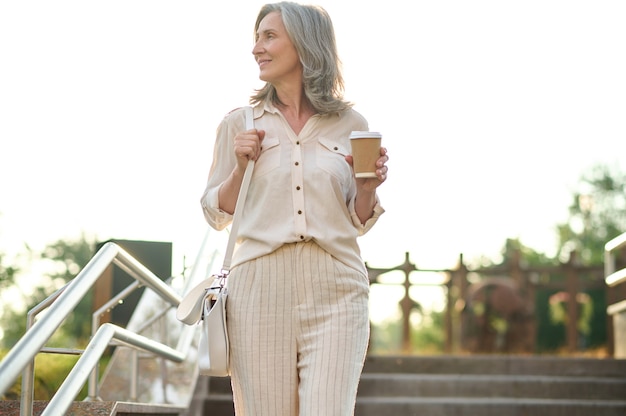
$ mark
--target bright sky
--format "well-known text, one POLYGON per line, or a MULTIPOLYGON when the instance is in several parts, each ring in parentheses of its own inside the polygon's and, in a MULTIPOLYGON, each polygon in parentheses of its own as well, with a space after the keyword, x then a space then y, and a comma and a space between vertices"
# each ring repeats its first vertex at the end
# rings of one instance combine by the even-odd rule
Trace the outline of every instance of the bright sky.
MULTIPOLYGON (((497 256, 506 238, 516 238, 538 250, 554 252, 555 224, 565 221, 572 193, 581 175, 597 162, 626 167, 626 4, 623 0, 421 1, 320 0, 334 20, 346 83, 346 96, 369 121, 371 130, 381 131, 390 156, 388 181, 378 191, 386 212, 372 232, 361 239, 364 259, 373 267, 390 267, 403 263, 405 251, 423 268, 453 268, 460 254, 497 256)), ((0 2, 0 250, 11 253, 27 244, 37 250, 61 238, 77 238, 83 232, 102 241, 112 238, 174 242, 174 263, 194 257, 207 229, 198 204, 210 164, 215 128, 229 110, 246 104, 251 91, 261 85, 251 53, 253 25, 262 1, 69 1, 0 2)))

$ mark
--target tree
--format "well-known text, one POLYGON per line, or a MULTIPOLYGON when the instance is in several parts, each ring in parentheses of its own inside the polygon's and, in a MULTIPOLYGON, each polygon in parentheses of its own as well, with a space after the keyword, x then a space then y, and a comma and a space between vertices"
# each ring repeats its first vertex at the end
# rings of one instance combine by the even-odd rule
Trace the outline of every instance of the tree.
MULTIPOLYGON (((68 282, 76 276, 94 255, 95 245, 95 241, 89 241, 83 234, 78 240, 72 241, 59 240, 47 246, 42 253, 42 258, 51 260, 55 266, 48 276, 51 280, 64 284, 68 282)), ((75 309, 73 314, 69 317, 64 324, 62 333, 64 338, 64 343, 69 341, 78 342, 87 340, 91 334, 91 325, 92 291, 87 296, 82 299, 75 309)))
MULTIPOLYGON (((26 326, 26 319, 25 312, 31 309, 75 277, 93 256, 95 244, 82 235, 78 240, 74 241, 59 240, 46 246, 41 255, 30 255, 32 263, 40 263, 45 271, 31 289, 30 293, 20 292, 22 298, 18 302, 25 305, 25 309, 3 307, 1 319, 4 333, 1 342, 3 347, 11 347, 24 334, 26 326)), ((77 306, 73 313, 66 321, 50 342, 51 346, 56 344, 65 346, 82 342, 89 338, 91 331, 91 297, 87 295, 77 306)), ((0 261, 0 283, 2 288, 16 287, 16 279, 20 278, 22 271, 14 267, 3 267, 0 261)))
MULTIPOLYGON (((16 265, 22 261, 19 255, 11 259, 11 265, 7 265, 7 262, 5 253, 0 253, 0 292, 3 296, 0 300, 3 304, 0 310, 0 347, 11 347, 24 331, 26 320, 23 306, 27 303, 28 296, 18 284, 18 280, 24 271, 16 265)), ((28 258, 32 255, 28 246, 26 246, 28 258)), ((39 291, 35 287, 32 292, 39 291)))
POLYGON ((4 261, 5 263, 5 254, 0 252, 0 291, 1 291, 14 284, 15 276, 19 273, 19 269, 13 266, 5 266, 4 261))
POLYGON ((595 165, 585 174, 581 178, 579 188, 574 191, 572 203, 569 208, 570 215, 568 223, 557 225, 561 258, 567 258, 572 250, 576 250, 579 254, 580 260, 584 265, 595 265, 603 263, 604 247, 605 243, 626 231, 626 174, 620 171, 617 167, 613 169, 605 165, 595 165))
MULTIPOLYGON (((563 262, 568 260, 572 251, 578 252, 577 261, 586 266, 601 268, 604 262, 604 245, 610 240, 626 231, 626 175, 617 168, 604 165, 595 165, 581 176, 579 183, 572 195, 568 221, 557 225, 559 248, 557 259, 563 262)), ((580 303, 578 326, 584 346, 598 346, 606 343, 606 294, 604 288, 588 290, 576 296, 580 303)), ((540 323, 538 338, 540 348, 554 347, 565 339, 565 324, 567 317, 563 314, 564 302, 557 302, 560 294, 556 289, 551 291, 545 290, 537 294, 537 313, 540 323)), ((551 275, 550 281, 564 280, 564 275, 551 275)), ((579 276, 584 279, 593 279, 593 273, 584 273, 579 276)))

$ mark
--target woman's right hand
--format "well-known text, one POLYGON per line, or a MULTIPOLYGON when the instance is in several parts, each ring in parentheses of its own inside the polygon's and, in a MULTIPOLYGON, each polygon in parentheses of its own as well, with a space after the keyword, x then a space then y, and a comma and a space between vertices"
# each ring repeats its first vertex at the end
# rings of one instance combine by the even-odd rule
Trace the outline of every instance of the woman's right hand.
POLYGON ((237 134, 234 139, 234 150, 237 160, 237 167, 240 172, 244 172, 250 159, 256 161, 260 155, 261 151, 261 144, 265 135, 265 131, 262 130, 253 129, 237 134))
POLYGON ((223 182, 218 191, 219 208, 228 213, 233 214, 237 200, 239 191, 249 160, 257 160, 261 152, 261 144, 265 135, 265 130, 253 129, 237 134, 234 139, 234 151, 237 162, 237 166, 233 170, 229 177, 223 182))

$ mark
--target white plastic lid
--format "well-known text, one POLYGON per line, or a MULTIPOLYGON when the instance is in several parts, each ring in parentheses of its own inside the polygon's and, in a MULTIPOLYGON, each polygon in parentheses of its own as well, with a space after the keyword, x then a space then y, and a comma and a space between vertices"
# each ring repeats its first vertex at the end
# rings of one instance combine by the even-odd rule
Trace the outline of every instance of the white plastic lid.
POLYGON ((350 135, 350 139, 367 138, 382 138, 382 134, 380 132, 360 131, 352 131, 350 135))

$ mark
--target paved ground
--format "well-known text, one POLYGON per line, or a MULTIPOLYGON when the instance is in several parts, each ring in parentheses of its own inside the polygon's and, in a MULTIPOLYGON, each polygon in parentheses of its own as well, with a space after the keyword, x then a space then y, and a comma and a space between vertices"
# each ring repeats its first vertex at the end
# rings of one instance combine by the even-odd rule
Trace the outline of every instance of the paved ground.
MULTIPOLYGON (((114 406, 114 402, 99 402, 97 403, 83 402, 73 404, 66 416, 109 416, 114 406)), ((6 400, 4 401, 0 401, 0 416, 20 416, 20 405, 19 401, 6 400)), ((47 402, 41 401, 35 401, 33 408, 33 416, 39 416, 43 411, 47 402)))

